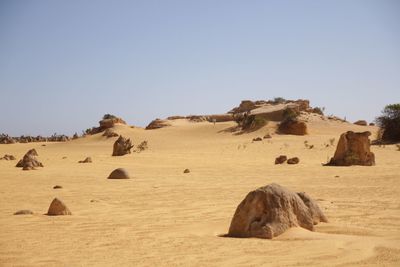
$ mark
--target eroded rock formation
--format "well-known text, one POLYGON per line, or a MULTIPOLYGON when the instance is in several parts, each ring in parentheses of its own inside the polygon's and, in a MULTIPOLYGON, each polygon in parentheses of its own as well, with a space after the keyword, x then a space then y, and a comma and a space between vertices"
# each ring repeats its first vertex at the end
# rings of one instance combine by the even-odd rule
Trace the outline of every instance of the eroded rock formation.
POLYGON ((119 136, 119 137, 115 142, 113 146, 113 152, 112 156, 122 156, 128 154, 130 154, 133 147, 131 140, 129 138, 125 138, 121 136, 119 136))
POLYGON ((320 222, 327 222, 327 219, 319 208, 317 203, 304 193, 295 193, 277 184, 273 183, 250 192, 239 205, 236 210, 231 222, 228 234, 231 237, 254 237, 271 239, 283 233, 291 227, 301 227, 313 231, 314 225, 320 222))
POLYGON ((17 163, 16 167, 22 167, 24 171, 25 170, 33 170, 37 167, 43 167, 43 163, 39 162, 37 158, 38 154, 35 149, 31 149, 24 155, 23 159, 22 159, 17 163))
POLYGON ((357 165, 370 166, 375 165, 375 155, 370 150, 370 143, 369 136, 372 134, 368 131, 362 132, 357 132, 349 131, 342 134, 340 137, 334 156, 326 165, 331 166, 346 166, 357 165))

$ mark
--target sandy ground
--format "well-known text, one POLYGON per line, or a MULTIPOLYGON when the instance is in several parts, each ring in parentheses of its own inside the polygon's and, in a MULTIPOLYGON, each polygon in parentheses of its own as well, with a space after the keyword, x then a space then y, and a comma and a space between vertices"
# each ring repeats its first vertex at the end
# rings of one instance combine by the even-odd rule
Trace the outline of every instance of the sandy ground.
POLYGON ((96 135, 64 143, 40 143, 0 145, 0 156, 11 153, 20 159, 28 149, 35 148, 45 167, 35 171, 24 171, 14 167, 16 161, 0 161, 0 266, 267 266, 400 266, 400 153, 394 146, 372 147, 377 163, 374 167, 321 167, 334 152, 335 147, 325 147, 331 138, 338 140, 340 133, 349 130, 362 131, 366 130, 377 131, 374 127, 357 126, 346 123, 311 120, 309 124, 310 134, 306 136, 273 135, 272 139, 251 143, 252 138, 266 134, 270 129, 265 128, 251 134, 235 135, 225 131, 234 123, 193 123, 177 120, 172 127, 155 130, 117 126, 116 131, 131 138, 135 144, 148 139, 149 150, 120 157, 111 157, 114 138, 109 139, 96 135), (315 233, 295 227, 274 240, 225 238, 219 236, 227 233, 232 216, 237 206, 249 191, 273 182, 278 183, 296 191, 305 191, 317 200, 331 222, 317 225, 315 233), (43 215, 54 197, 62 199, 74 215, 52 217, 43 215), (106 180, 107 175, 117 167, 127 168, 133 178, 128 180, 106 180), (300 157, 300 165, 274 165, 274 158, 282 154, 300 157), (14 216, 15 211, 29 208, 35 215, 14 216), (87 156, 92 156, 93 164, 77 164, 87 156), (315 147, 309 150, 303 145, 306 140, 315 147), (63 189, 54 190, 53 185, 62 185, 63 189), (184 168, 189 168, 191 173, 183 174, 184 168))

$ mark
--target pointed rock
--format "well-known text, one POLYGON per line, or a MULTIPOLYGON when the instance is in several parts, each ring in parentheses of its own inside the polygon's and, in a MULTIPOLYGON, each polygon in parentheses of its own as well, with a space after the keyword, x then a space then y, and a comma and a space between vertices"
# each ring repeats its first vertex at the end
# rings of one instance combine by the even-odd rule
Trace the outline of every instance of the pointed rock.
POLYGON ((48 210, 47 215, 51 216, 66 215, 71 215, 71 212, 63 202, 57 198, 55 198, 50 205, 49 209, 48 210))

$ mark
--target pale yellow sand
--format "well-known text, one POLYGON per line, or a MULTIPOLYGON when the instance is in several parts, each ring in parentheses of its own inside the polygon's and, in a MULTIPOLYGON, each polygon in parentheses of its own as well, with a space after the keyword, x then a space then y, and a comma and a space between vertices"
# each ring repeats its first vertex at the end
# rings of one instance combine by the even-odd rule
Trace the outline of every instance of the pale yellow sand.
POLYGON ((0 161, 0 266, 243 266, 400 266, 400 153, 394 146, 372 147, 377 163, 375 167, 321 167, 334 152, 334 147, 324 147, 330 138, 338 139, 340 133, 350 129, 360 131, 377 129, 336 122, 311 120, 309 136, 285 136, 273 135, 272 139, 251 143, 252 138, 266 134, 267 128, 251 134, 237 135, 221 131, 235 125, 231 123, 191 123, 179 120, 171 127, 146 131, 142 129, 117 126, 115 131, 132 138, 135 145, 144 140, 149 140, 149 150, 121 157, 111 157, 113 138, 108 140, 100 134, 65 143, 0 145, 0 156, 13 153, 19 160, 29 148, 36 148, 45 167, 36 171, 24 171, 14 167, 16 161, 0 161), (231 218, 237 206, 249 191, 274 181, 295 191, 305 191, 319 202, 330 222, 318 225, 315 233, 296 227, 273 240, 224 238, 218 236, 227 233, 231 218), (62 199, 72 212, 72 216, 50 217, 43 215, 54 197, 62 199), (117 167, 125 167, 133 177, 129 180, 106 180, 107 175, 117 167), (300 165, 274 165, 274 159, 281 154, 301 157, 300 165), (31 209, 36 215, 14 216, 14 212, 21 209, 31 209), (87 156, 92 156, 93 164, 77 164, 87 156), (312 150, 304 148, 304 140, 315 146, 312 150), (53 190, 53 185, 62 185, 63 189, 53 190), (182 174, 185 168, 190 168, 191 174, 182 174))

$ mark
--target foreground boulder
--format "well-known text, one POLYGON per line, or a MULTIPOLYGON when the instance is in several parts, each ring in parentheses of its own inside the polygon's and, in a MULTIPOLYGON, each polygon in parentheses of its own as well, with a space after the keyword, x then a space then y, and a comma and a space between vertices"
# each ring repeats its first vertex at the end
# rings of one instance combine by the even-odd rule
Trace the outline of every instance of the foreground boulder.
POLYGON ((110 179, 129 179, 130 177, 127 171, 123 168, 118 168, 116 169, 110 173, 109 177, 107 178, 110 179))
POLYGON ((298 135, 306 135, 307 133, 307 127, 306 123, 301 121, 289 119, 290 120, 285 120, 280 123, 278 129, 279 133, 283 134, 298 135))
POLYGON ((66 215, 71 215, 71 212, 63 202, 57 198, 55 198, 50 205, 49 209, 48 210, 47 215, 51 216, 66 215))
POLYGON ((375 165, 375 158, 374 154, 370 150, 370 143, 369 136, 372 134, 368 131, 355 133, 357 132, 349 131, 342 134, 340 137, 334 156, 326 165, 331 166, 348 166, 355 165, 370 166, 375 165))
POLYGON ((115 142, 113 146, 113 152, 112 156, 122 156, 126 154, 130 154, 133 147, 131 140, 129 138, 125 138, 121 136, 115 141, 115 142))
POLYGON ((23 159, 22 159, 17 163, 16 167, 22 167, 24 171, 25 170, 33 170, 37 167, 43 167, 43 164, 36 159, 38 158, 36 158, 38 155, 35 149, 31 149, 24 155, 23 159))
POLYGON ((299 226, 312 231, 314 230, 314 225, 320 222, 327 222, 327 219, 318 206, 317 203, 304 193, 295 193, 277 184, 273 183, 250 192, 238 206, 232 219, 228 234, 231 237, 253 237, 271 239, 283 233, 290 228, 299 226))

